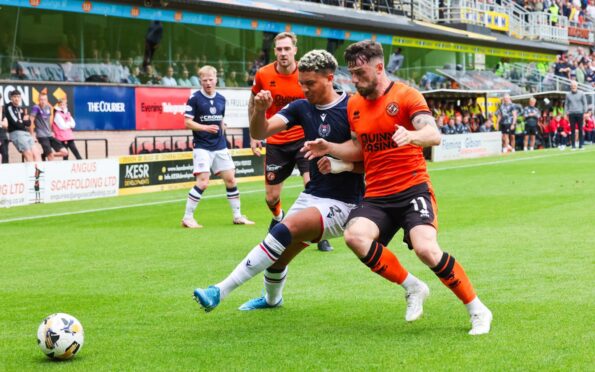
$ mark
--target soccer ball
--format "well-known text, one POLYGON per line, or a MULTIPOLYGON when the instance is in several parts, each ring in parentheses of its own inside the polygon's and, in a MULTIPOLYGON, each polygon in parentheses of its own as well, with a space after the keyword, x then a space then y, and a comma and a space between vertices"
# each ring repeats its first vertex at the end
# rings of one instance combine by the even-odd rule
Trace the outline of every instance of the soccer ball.
POLYGON ((37 336, 37 342, 43 353, 50 358, 63 360, 71 358, 79 352, 83 345, 84 341, 84 332, 81 323, 74 317, 68 314, 62 313, 57 313, 47 316, 41 323, 38 329, 37 336))

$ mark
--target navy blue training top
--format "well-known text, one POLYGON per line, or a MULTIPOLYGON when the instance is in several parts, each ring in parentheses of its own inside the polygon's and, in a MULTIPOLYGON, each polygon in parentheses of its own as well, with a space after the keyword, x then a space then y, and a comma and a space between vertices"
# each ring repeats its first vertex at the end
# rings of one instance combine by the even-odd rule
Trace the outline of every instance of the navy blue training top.
MULTIPOLYGON (((351 139, 351 132, 347 116, 347 103, 349 98, 344 92, 336 101, 324 106, 310 104, 306 99, 293 101, 276 114, 284 120, 289 128, 295 125, 301 125, 305 131, 305 140, 314 140, 318 138, 322 138, 329 142, 342 143, 351 139)), ((319 172, 317 165, 318 157, 310 162, 310 181, 307 185, 304 192, 319 197, 333 199, 357 205, 361 200, 364 192, 364 175, 351 172, 324 175, 319 172)))
POLYGON ((193 131, 193 141, 195 149, 204 149, 209 151, 213 151, 225 149, 227 145, 222 128, 226 102, 225 97, 218 93, 210 97, 200 90, 191 95, 187 102, 186 107, 185 116, 200 124, 207 125, 215 124, 219 126, 219 131, 214 134, 203 131, 193 131))

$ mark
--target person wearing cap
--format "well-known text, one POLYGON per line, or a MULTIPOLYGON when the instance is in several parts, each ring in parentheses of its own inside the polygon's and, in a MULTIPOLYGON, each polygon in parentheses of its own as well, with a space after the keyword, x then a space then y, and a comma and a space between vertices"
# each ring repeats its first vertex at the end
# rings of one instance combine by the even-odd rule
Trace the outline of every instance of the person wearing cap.
POLYGON ((34 161, 41 161, 40 151, 35 147, 35 143, 33 138, 29 132, 29 128, 31 125, 31 121, 26 108, 21 107, 21 94, 18 90, 14 90, 9 93, 10 102, 5 105, 4 112, 8 125, 8 131, 11 141, 17 149, 23 156, 27 162, 34 161))

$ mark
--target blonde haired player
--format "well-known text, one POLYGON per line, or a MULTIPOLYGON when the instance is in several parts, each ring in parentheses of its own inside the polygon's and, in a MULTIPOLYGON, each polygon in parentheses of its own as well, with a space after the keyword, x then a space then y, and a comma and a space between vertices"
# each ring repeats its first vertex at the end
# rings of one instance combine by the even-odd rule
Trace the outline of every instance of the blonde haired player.
POLYGON ((184 215, 181 226, 189 228, 201 228, 194 217, 194 213, 204 191, 208 187, 211 171, 222 178, 226 187, 227 195, 233 214, 233 224, 255 224, 241 214, 240 198, 235 177, 235 166, 227 148, 227 144, 224 134, 224 120, 226 100, 222 95, 216 92, 217 76, 217 71, 214 67, 206 65, 199 70, 201 89, 193 94, 188 100, 185 115, 185 127, 192 130, 194 147, 193 154, 193 173, 196 179, 196 185, 189 191, 184 215))

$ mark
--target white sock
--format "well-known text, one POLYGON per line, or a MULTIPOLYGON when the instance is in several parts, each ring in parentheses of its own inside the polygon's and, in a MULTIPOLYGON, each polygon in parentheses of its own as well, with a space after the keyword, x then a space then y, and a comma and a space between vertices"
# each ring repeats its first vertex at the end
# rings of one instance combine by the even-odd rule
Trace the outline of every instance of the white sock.
POLYGON ((264 241, 259 244, 252 249, 241 263, 221 282, 215 285, 220 288, 220 297, 222 301, 229 293, 247 281, 273 264, 279 257, 285 248, 282 244, 277 241, 271 234, 268 234, 264 241))
POLYGON ((284 267, 286 268, 281 272, 272 272, 268 270, 270 269, 265 270, 264 279, 265 294, 265 298, 268 304, 272 305, 276 305, 282 298, 282 293, 286 280, 287 273, 288 271, 288 267, 284 267))
POLYGON ((193 218, 195 210, 196 210, 197 206, 201 199, 203 191, 198 186, 194 186, 190 191, 188 195, 187 200, 185 211, 184 218, 193 218))
POLYGON ((480 300, 477 295, 472 301, 466 304, 465 305, 470 315, 471 314, 475 314, 479 313, 483 311, 488 308, 480 301, 480 300))
POLYGON ((419 285, 420 281, 420 280, 410 273, 409 272, 406 278, 401 285, 406 291, 410 290, 419 285))
POLYGON ((231 207, 234 218, 238 218, 241 217, 241 205, 240 201, 239 192, 236 185, 236 187, 231 188, 227 188, 227 198, 231 207))

